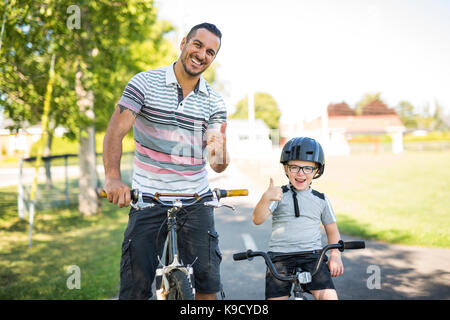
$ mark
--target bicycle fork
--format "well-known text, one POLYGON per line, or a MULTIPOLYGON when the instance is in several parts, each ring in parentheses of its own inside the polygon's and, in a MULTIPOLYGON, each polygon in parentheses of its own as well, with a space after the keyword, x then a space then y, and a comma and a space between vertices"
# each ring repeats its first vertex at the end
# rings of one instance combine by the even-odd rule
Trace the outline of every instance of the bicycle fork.
POLYGON ((177 238, 176 214, 179 210, 180 207, 174 206, 168 210, 168 235, 163 254, 166 258, 165 265, 159 258, 160 265, 156 270, 156 294, 158 300, 165 300, 170 286, 170 285, 167 275, 175 269, 182 271, 188 277, 194 295, 195 295, 194 280, 194 275, 192 265, 183 265, 179 256, 177 238))

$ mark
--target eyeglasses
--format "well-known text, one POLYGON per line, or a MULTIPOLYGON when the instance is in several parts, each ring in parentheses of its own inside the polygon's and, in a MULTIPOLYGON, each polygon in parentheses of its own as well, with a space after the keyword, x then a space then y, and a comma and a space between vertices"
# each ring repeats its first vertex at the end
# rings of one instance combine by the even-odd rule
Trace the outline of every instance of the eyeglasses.
POLYGON ((302 170, 304 174, 312 174, 317 168, 318 167, 310 166, 303 166, 291 165, 287 165, 288 168, 291 173, 295 173, 295 174, 299 173, 300 170, 302 170))

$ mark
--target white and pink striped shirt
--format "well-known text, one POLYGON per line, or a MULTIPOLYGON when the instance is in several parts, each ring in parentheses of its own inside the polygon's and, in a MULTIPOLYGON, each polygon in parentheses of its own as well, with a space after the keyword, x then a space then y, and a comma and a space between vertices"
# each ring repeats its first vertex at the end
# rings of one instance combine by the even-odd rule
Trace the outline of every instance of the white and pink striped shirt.
POLYGON ((134 167, 132 187, 147 193, 163 192, 170 193, 196 193, 200 194, 209 190, 209 184, 206 168, 206 131, 211 130, 219 130, 222 123, 226 121, 226 108, 222 97, 212 89, 202 76, 195 90, 185 97, 179 96, 179 85, 176 79, 173 67, 174 63, 169 66, 136 74, 128 83, 118 104, 138 113, 133 127, 135 146, 134 167))

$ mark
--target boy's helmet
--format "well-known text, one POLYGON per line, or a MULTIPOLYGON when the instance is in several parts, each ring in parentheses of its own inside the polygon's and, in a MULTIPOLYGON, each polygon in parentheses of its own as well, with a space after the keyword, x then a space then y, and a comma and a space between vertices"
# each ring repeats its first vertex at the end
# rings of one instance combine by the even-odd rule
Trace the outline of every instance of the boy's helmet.
POLYGON ((320 143, 313 139, 308 137, 297 137, 299 138, 294 138, 288 141, 283 148, 281 154, 280 163, 285 164, 289 161, 292 160, 309 161, 317 163, 319 167, 318 173, 314 176, 314 180, 319 177, 323 174, 325 165, 325 161, 324 152, 320 143))

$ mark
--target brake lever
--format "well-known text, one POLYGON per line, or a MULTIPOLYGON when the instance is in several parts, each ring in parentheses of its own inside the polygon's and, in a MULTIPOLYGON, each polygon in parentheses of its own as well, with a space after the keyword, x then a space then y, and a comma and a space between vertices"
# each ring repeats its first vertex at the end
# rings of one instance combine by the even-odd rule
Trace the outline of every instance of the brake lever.
POLYGON ((215 208, 226 207, 234 211, 236 210, 234 206, 226 204, 220 203, 219 201, 215 200, 207 202, 204 203, 205 207, 206 206, 215 208))
POLYGON ((138 199, 136 203, 131 202, 130 205, 137 210, 141 210, 147 208, 155 206, 155 204, 153 203, 145 203, 143 200, 142 196, 142 192, 139 192, 138 195, 138 199))
POLYGON ((220 203, 219 206, 221 207, 223 206, 228 208, 232 210, 232 211, 236 211, 235 207, 232 205, 224 204, 220 203))

